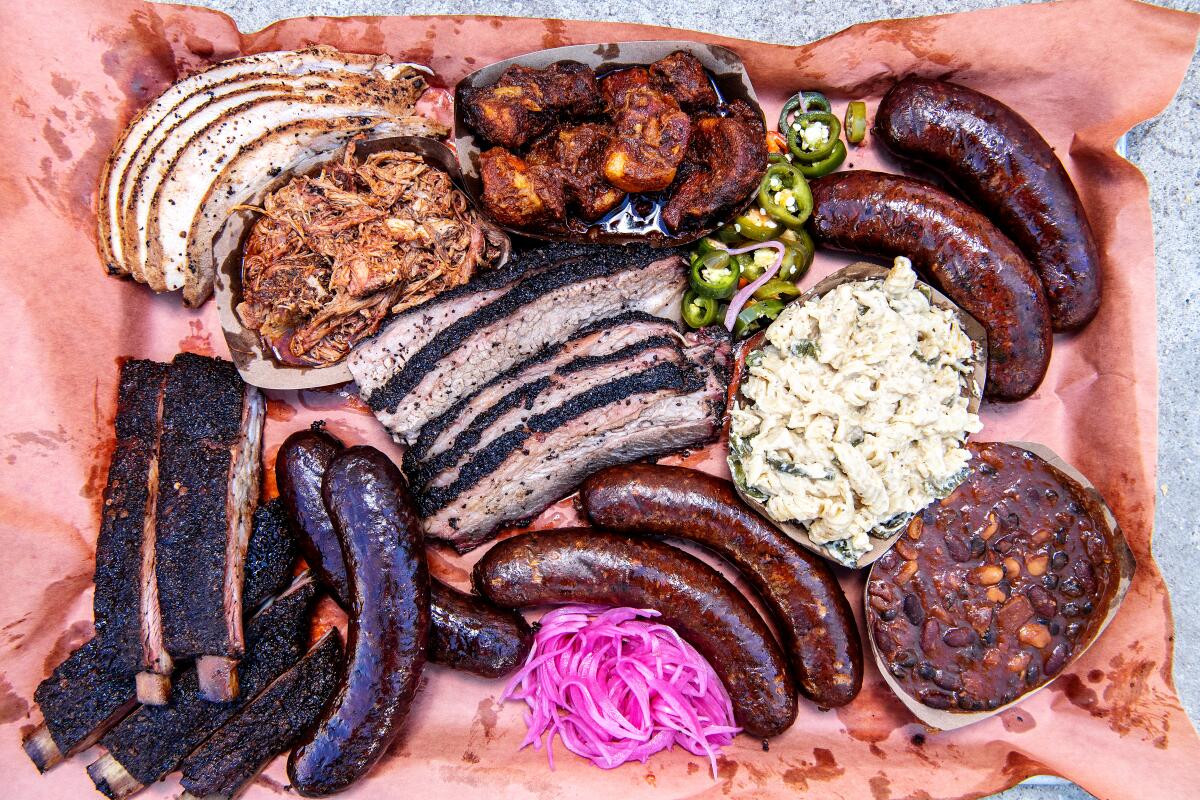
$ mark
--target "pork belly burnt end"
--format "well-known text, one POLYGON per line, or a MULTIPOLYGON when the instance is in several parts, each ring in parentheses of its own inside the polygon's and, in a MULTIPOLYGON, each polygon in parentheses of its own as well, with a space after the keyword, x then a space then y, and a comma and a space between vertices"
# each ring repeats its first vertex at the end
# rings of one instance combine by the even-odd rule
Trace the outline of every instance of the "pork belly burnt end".
POLYGON ((338 685, 343 668, 342 646, 337 629, 331 629, 301 660, 277 678, 179 765, 182 773, 181 784, 187 791, 179 800, 233 797, 277 755, 292 747, 306 730, 315 724, 338 685))
POLYGON ((510 149, 518 149, 547 130, 563 116, 588 116, 599 111, 602 104, 594 73, 586 65, 570 62, 559 62, 541 70, 517 65, 509 66, 494 85, 463 90, 460 96, 468 123, 489 142, 510 149))
POLYGON ((186 353, 176 356, 167 380, 163 404, 163 430, 160 448, 160 498, 156 532, 157 576, 165 645, 174 658, 196 658, 202 692, 209 700, 226 701, 238 695, 236 662, 244 650, 242 594, 244 559, 259 489, 261 438, 265 407, 261 393, 243 383, 232 363, 186 353))
POLYGON ((631 88, 624 93, 624 103, 614 114, 615 133, 604 155, 604 176, 610 184, 626 192, 650 192, 666 189, 675 178, 677 170, 687 151, 692 125, 690 117, 680 109, 678 102, 670 95, 652 88, 631 88))
MULTIPOLYGON (((563 253, 555 269, 533 274, 512 287, 505 295, 443 329, 438 336, 405 361, 393 358, 389 378, 364 399, 396 438, 410 442, 421 426, 500 373, 547 346, 563 341, 588 322, 610 318, 628 311, 641 311, 678 320, 680 300, 687 286, 683 260, 677 252, 641 247, 614 248, 569 246, 558 250, 557 246, 545 249, 563 253)), ((376 340, 385 342, 408 329, 407 323, 387 328, 376 340)), ((364 365, 351 361, 351 370, 357 378, 364 365)))
POLYGON ((527 227, 535 223, 561 220, 565 214, 566 201, 562 181, 556 170, 538 163, 532 163, 497 146, 481 154, 480 169, 483 186, 482 202, 496 222, 515 228, 527 227))
POLYGON ((649 70, 652 82, 658 88, 671 94, 682 107, 690 111, 705 108, 714 108, 718 103, 718 96, 702 63, 693 55, 684 51, 677 51, 651 64, 649 70))
POLYGON ((242 695, 229 703, 213 703, 203 698, 196 669, 193 665, 178 673, 176 685, 168 703, 162 706, 141 706, 100 740, 108 752, 88 767, 88 772, 98 790, 114 800, 120 800, 161 779, 170 772, 260 691, 299 660, 307 649, 310 632, 310 608, 317 595, 316 586, 309 573, 296 578, 290 588, 248 621, 246 655, 238 666, 242 695))
POLYGON ((604 156, 613 138, 612 126, 591 123, 560 126, 537 141, 530 150, 527 159, 528 163, 551 171, 562 185, 567 198, 583 220, 591 222, 599 219, 622 202, 626 196, 624 192, 608 184, 603 175, 604 156))
POLYGON ((572 491, 585 476, 602 467, 661 455, 710 442, 719 432, 727 382, 730 347, 727 332, 712 327, 695 335, 685 353, 689 365, 685 370, 672 363, 658 364, 643 372, 620 378, 571 398, 554 409, 527 420, 521 429, 509 432, 476 451, 453 484, 416 495, 428 536, 446 541, 463 553, 490 539, 502 526, 522 523, 572 491))
POLYGON ((162 703, 168 694, 173 663, 163 644, 160 613, 155 574, 155 525, 159 478, 158 451, 164 387, 169 365, 143 360, 130 360, 121 367, 115 426, 116 441, 103 497, 103 510, 96 548, 93 609, 96 635, 135 674, 139 702, 162 703))

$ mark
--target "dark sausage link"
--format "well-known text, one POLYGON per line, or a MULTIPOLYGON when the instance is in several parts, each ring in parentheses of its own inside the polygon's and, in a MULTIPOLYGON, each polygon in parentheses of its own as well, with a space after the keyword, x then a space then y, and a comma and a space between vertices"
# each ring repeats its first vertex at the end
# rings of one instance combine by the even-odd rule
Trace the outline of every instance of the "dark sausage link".
MULTIPOLYGON (((500 609, 480 598, 460 592, 430 577, 431 619, 428 658, 436 663, 489 678, 500 677, 514 670, 524 661, 532 642, 532 631, 520 614, 500 609)), ((323 476, 336 455, 344 449, 343 444, 316 424, 310 429, 294 433, 281 445, 276 458, 277 484, 294 524, 294 534, 308 562, 336 602, 345 610, 349 610, 349 592, 340 544, 321 494, 323 476)))
POLYGON ((1073 331, 1084 327, 1098 311, 1101 294, 1100 259, 1093 232, 1077 192, 1058 157, 1043 137, 1019 114, 996 99, 963 86, 915 76, 898 82, 883 98, 875 118, 875 134, 897 155, 918 161, 941 172, 1019 246, 1038 273, 1047 296, 1054 331, 1073 331))
POLYGON ((929 183, 910 178, 872 171, 860 170, 837 173, 811 182, 814 199, 812 233, 826 246, 886 258, 905 255, 953 301, 983 324, 988 336, 988 370, 985 394, 993 400, 1020 400, 1034 392, 1045 376, 1051 353, 1052 335, 1047 304, 1039 279, 1015 245, 978 212, 929 183))
POLYGON ((425 660, 430 623, 429 584, 421 525, 407 494, 400 472, 384 454, 370 447, 354 447, 340 453, 327 468, 322 491, 342 547, 350 592, 346 674, 341 686, 315 728, 291 754, 287 767, 292 786, 303 796, 323 796, 343 790, 363 776, 381 758, 400 729, 417 690, 425 660))
POLYGON ((431 629, 428 652, 430 660, 453 669, 469 672, 486 678, 499 678, 513 671, 524 662, 532 645, 533 631, 522 616, 513 610, 501 609, 481 597, 460 591, 431 578, 431 629))
POLYGON ((750 735, 761 738, 776 736, 792 725, 797 713, 797 696, 782 655, 768 628, 747 600, 724 577, 699 559, 661 542, 635 539, 594 529, 557 529, 522 534, 496 544, 476 565, 473 575, 476 590, 501 606, 519 608, 548 604, 581 603, 656 609, 663 623, 672 627, 709 661, 731 698, 737 722, 750 735))
POLYGON ((737 496, 729 482, 703 472, 680 467, 641 464, 606 468, 590 476, 579 491, 584 511, 594 525, 627 534, 671 536, 702 544, 738 568, 758 593, 773 616, 801 692, 821 707, 843 706, 859 693, 864 675, 861 642, 850 605, 830 567, 822 558, 810 553, 744 504, 737 496))
POLYGON ((322 494, 322 481, 329 464, 345 448, 341 441, 323 429, 323 422, 317 421, 309 429, 297 431, 289 436, 277 450, 275 467, 278 490, 292 521, 293 533, 306 561, 320 583, 324 585, 338 604, 348 610, 349 589, 339 541, 329 517, 322 494))

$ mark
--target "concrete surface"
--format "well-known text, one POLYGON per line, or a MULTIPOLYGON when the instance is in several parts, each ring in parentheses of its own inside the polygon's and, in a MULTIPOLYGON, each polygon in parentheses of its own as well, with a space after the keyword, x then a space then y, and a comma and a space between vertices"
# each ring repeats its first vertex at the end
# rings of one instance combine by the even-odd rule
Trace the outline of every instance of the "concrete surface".
MULTIPOLYGON (((1194 498, 1200 497, 1200 477, 1195 468, 1200 449, 1200 415, 1195 406, 1194 376, 1200 372, 1200 315, 1200 147, 1200 60, 1194 58, 1182 91, 1163 115, 1132 130, 1128 142, 1129 157, 1149 178, 1156 235, 1160 382, 1159 417, 1160 421, 1159 486, 1154 552, 1170 586, 1176 622, 1176 682, 1185 707, 1193 720, 1200 719, 1200 674, 1178 665, 1200 664, 1200 581, 1193 577, 1200 568, 1200 534, 1194 498)), ((794 3, 723 2, 719 0, 630 0, 622 3, 591 0, 419 0, 410 3, 381 0, 192 0, 230 14, 244 31, 256 30, 282 18, 307 15, 404 14, 480 14, 610 20, 675 26, 771 42, 797 44, 821 38, 855 23, 884 18, 925 15, 1012 4, 993 0, 806 0, 794 3)), ((1023 785, 994 797, 1006 800, 1073 800, 1092 796, 1073 785, 1060 783, 1023 785)), ((1200 13, 1200 0, 1170 0, 1159 4, 1200 13)))

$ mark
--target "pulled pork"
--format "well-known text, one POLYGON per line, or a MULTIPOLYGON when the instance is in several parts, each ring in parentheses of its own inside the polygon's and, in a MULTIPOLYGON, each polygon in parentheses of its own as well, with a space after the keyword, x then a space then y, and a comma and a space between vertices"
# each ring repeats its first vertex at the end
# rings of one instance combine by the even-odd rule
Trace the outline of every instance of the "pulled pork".
POLYGON ((480 218, 446 173, 428 165, 419 155, 400 151, 377 152, 358 163, 352 142, 341 162, 324 168, 317 177, 297 176, 266 198, 243 252, 243 299, 236 311, 245 325, 258 331, 285 360, 321 367, 340 361, 359 340, 373 334, 387 316, 468 281, 476 269, 496 266, 504 251, 505 235, 480 218))

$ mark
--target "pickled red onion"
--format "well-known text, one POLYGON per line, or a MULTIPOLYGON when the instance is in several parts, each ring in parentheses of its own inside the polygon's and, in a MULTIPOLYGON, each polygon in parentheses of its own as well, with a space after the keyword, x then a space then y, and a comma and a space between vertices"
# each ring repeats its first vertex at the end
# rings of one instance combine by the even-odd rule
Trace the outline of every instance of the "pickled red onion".
POLYGON ((716 755, 741 729, 734 724, 732 706, 728 694, 708 662, 669 626, 639 620, 659 616, 657 610, 576 605, 557 608, 543 617, 525 665, 511 680, 500 699, 524 700, 530 709, 525 715, 528 732, 520 747, 541 748, 544 734, 549 765, 554 769, 553 740, 556 734, 568 749, 607 770, 631 760, 645 761, 653 754, 677 744, 696 756, 707 756, 716 779, 716 755))
POLYGON ((730 301, 724 322, 724 326, 732 332, 739 313, 757 289, 773 278, 779 271, 786 253, 785 247, 780 241, 773 240, 764 242, 755 242, 749 245, 737 248, 729 248, 720 243, 715 243, 717 247, 725 250, 732 256, 747 253, 766 248, 775 250, 776 254, 772 263, 763 273, 760 277, 741 289, 737 293, 730 301))

